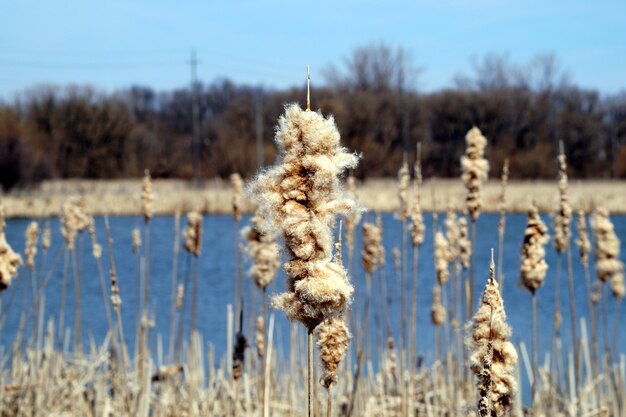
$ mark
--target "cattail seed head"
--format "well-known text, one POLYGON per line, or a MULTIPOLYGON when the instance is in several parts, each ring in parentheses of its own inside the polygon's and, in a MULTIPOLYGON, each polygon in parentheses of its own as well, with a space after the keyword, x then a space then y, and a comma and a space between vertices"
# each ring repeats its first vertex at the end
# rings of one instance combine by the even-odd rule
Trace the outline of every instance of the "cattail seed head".
POLYGON ((48 250, 50 248, 51 244, 51 227, 50 222, 48 219, 45 224, 44 231, 42 235, 42 249, 44 252, 48 250))
POLYGON ((462 178, 467 190, 466 204, 471 217, 472 222, 475 222, 479 215, 482 205, 481 196, 480 192, 484 182, 488 179, 489 163, 484 157, 484 151, 487 144, 487 140, 476 126, 468 131, 465 137, 466 143, 466 154, 461 158, 462 178))
POLYGON ((462 266, 466 271, 469 267, 469 265, 471 254, 471 245, 469 237, 467 220, 465 215, 459 216, 458 222, 459 238, 458 242, 459 250, 459 257, 461 261, 462 266))
POLYGON ((182 307, 184 296, 185 288, 184 284, 180 283, 182 284, 178 284, 177 289, 175 304, 175 310, 180 311, 182 307))
POLYGON ((447 210, 446 218, 444 222, 444 225, 446 229, 446 238, 448 246, 447 249, 447 259, 449 263, 455 262, 460 256, 459 240, 460 232, 457 219, 456 214, 450 206, 447 210))
POLYGON ((593 215, 591 222, 595 237, 595 253, 596 275, 602 282, 606 282, 610 280, 612 276, 622 268, 622 265, 618 258, 620 253, 620 241, 615 232, 613 224, 610 219, 608 211, 603 208, 598 208, 593 215))
POLYGON ((425 227, 422 214, 421 207, 419 186, 421 186, 422 182, 420 151, 418 150, 418 156, 415 163, 414 172, 415 177, 413 184, 413 203, 411 211, 411 225, 410 227, 412 243, 414 247, 422 244, 424 240, 425 227))
POLYGON ((61 221, 61 233, 65 241, 67 249, 71 251, 75 250, 75 239, 77 234, 87 228, 90 221, 90 217, 86 212, 84 202, 81 204, 78 198, 72 197, 66 200, 62 206, 61 221))
POLYGON ((247 242, 247 251, 253 262, 250 272, 251 277, 257 286, 261 289, 265 289, 274 279, 280 263, 279 258, 279 248, 275 241, 275 236, 270 232, 265 233, 261 231, 266 229, 263 225, 263 219, 257 212, 251 221, 252 225, 243 229, 242 234, 247 242))
POLYGON ((449 248, 449 243, 441 231, 437 231, 435 235, 435 248, 434 252, 435 260, 435 266, 437 282, 441 285, 445 285, 447 282, 449 277, 448 264, 449 254, 448 256, 449 248))
POLYGON ((32 272, 35 266, 35 259, 37 252, 37 247, 39 232, 39 226, 36 221, 32 221, 28 226, 26 232, 26 249, 25 247, 26 263, 32 272))
POLYGON ((367 272, 372 273, 376 270, 379 261, 381 257, 379 252, 381 246, 382 238, 380 229, 375 224, 366 222, 362 226, 363 234, 363 243, 362 260, 364 268, 367 272))
POLYGON ((348 349, 351 336, 345 323, 343 318, 337 317, 331 317, 320 324, 316 330, 318 340, 317 345, 320 351, 320 356, 323 368, 323 375, 321 379, 322 384, 325 388, 329 389, 332 384, 336 383, 338 366, 345 356, 348 349))
POLYGON ((233 215, 235 221, 239 221, 241 218, 242 205, 243 189, 243 181, 239 173, 233 173, 230 177, 231 184, 233 188, 233 195, 232 199, 233 215))
POLYGON ((610 283, 611 289, 613 296, 617 299, 622 299, 624 296, 626 291, 624 273, 624 265, 622 264, 620 270, 614 273, 611 279, 610 283))
POLYGON ((532 205, 529 211, 527 225, 525 231, 521 254, 521 260, 520 273, 522 284, 530 291, 534 293, 544 282, 548 266, 545 260, 545 246, 549 239, 547 228, 541 219, 536 207, 532 205))
POLYGON ((141 238, 141 233, 138 227, 135 227, 132 232, 133 251, 134 255, 138 253, 142 243, 141 238))
POLYGON ((198 211, 193 211, 188 213, 187 218, 187 225, 184 231, 184 247, 186 251, 197 257, 201 254, 202 228, 202 214, 198 211))
POLYGON ((431 320, 432 324, 436 326, 440 326, 444 324, 446 319, 446 312, 441 302, 441 290, 439 285, 435 285, 433 289, 433 301, 431 309, 431 320))
POLYGON ((102 252, 102 248, 100 244, 98 244, 96 236, 95 225, 95 219, 91 216, 90 221, 88 228, 92 244, 92 254, 95 260, 101 259, 102 252))
POLYGON ((555 230, 554 239, 555 248, 559 254, 566 250, 569 246, 570 238, 570 226, 572 214, 572 209, 568 200, 568 182, 566 158, 563 152, 561 152, 558 157, 559 171, 559 194, 560 198, 559 203, 559 211, 554 219, 554 226, 555 230))
POLYGON ((18 267, 22 264, 22 259, 20 255, 13 251, 13 250, 6 240, 5 233, 4 207, 0 204, 0 292, 1 292, 8 288, 10 285, 17 272, 18 267))
POLYGON ((509 341, 511 334, 511 330, 507 323, 503 303, 495 276, 493 257, 493 249, 490 267, 490 274, 479 306, 469 326, 466 346, 470 354, 470 368, 477 377, 477 386, 480 396, 478 405, 479 415, 487 417, 503 417, 512 404, 513 398, 517 385, 514 374, 518 356, 513 344, 509 341))
POLYGON ((404 161, 398 173, 399 188, 398 189, 398 195, 400 202, 400 212, 399 214, 400 220, 404 221, 408 217, 409 213, 409 209, 408 190, 410 181, 409 168, 408 163, 404 161))
POLYGON ((256 342, 257 354, 259 358, 263 358, 265 355, 265 322, 263 316, 259 315, 256 320, 256 342))
POLYGON ((142 211, 144 218, 145 223, 149 223, 152 218, 154 214, 154 195, 153 190, 152 183, 149 170, 145 170, 142 186, 141 200, 142 206, 142 211))
POLYGON ((583 210, 579 210, 578 215, 577 230, 578 228, 578 237, 576 241, 576 245, 578 246, 579 250, 580 259, 583 266, 587 267, 589 263, 589 254, 591 250, 591 244, 589 238, 587 226, 585 213, 583 210))
MULTIPOLYGON (((344 219, 345 231, 345 236, 346 246, 349 254, 354 254, 354 243, 355 231, 356 227, 360 221, 361 217, 360 211, 354 210, 350 214, 346 215, 344 219)), ((346 183, 347 187, 347 194, 348 198, 356 201, 356 179, 351 174, 347 179, 346 183)))
POLYGON ((593 304, 597 305, 600 301, 601 297, 602 281, 596 279, 594 282, 592 291, 591 300, 593 304))
POLYGON ((386 264, 386 254, 385 247, 383 241, 383 229, 382 216, 379 212, 376 216, 376 226, 379 232, 378 247, 378 268, 384 268, 386 264))
POLYGON ((297 105, 288 105, 284 115, 280 117, 276 137, 279 148, 279 163, 260 174, 256 179, 253 188, 259 201, 260 215, 270 220, 269 227, 275 226, 283 236, 291 259, 285 265, 285 271, 288 278, 287 292, 273 298, 274 305, 284 310, 290 319, 302 322, 310 331, 327 318, 341 316, 350 302, 353 289, 348 280, 346 269, 332 261, 332 227, 337 215, 346 215, 355 209, 355 203, 344 195, 338 176, 346 169, 356 167, 358 160, 356 155, 348 153, 339 143, 340 136, 332 118, 327 119, 318 113, 303 110, 297 105))

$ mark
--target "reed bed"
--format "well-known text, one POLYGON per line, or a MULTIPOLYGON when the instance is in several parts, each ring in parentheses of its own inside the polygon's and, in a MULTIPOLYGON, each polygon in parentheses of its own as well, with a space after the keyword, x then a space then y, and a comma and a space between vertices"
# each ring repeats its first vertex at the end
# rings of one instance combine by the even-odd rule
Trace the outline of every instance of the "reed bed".
POLYGON ((153 181, 147 172, 143 182, 125 182, 123 193, 96 205, 95 196, 102 185, 83 183, 82 198, 63 196, 60 188, 45 184, 47 202, 35 203, 39 197, 3 197, 12 215, 28 213, 34 217, 28 224, 23 256, 6 240, 4 214, 0 207, 0 327, 9 313, 20 315, 20 326, 11 345, 0 346, 0 416, 305 416, 513 416, 626 416, 626 353, 618 343, 625 284, 620 242, 609 213, 626 209, 617 195, 622 184, 603 183, 613 196, 602 202, 602 186, 590 192, 567 183, 565 154, 562 150, 555 166, 560 182, 527 184, 509 181, 506 167, 500 183, 483 183, 488 165, 482 154, 487 142, 478 129, 469 130, 464 183, 421 178, 419 147, 413 170, 407 160, 400 167, 398 182, 357 182, 344 171, 355 167, 359 157, 342 147, 333 119, 291 104, 279 121, 276 137, 280 155, 275 164, 247 182, 234 173, 230 186, 218 182, 204 189, 171 191, 172 182, 153 181), (560 316, 561 305, 540 290, 546 279, 558 279, 547 273, 546 244, 551 238, 568 261, 570 343, 563 343, 556 332, 554 347, 540 360, 536 347, 537 306, 560 316), (219 357, 210 335, 199 332, 201 294, 199 280, 232 280, 233 295, 224 314, 227 348, 219 357), (206 238, 205 213, 233 213, 232 250, 236 252, 230 276, 206 277, 198 273, 214 243, 206 238), (526 322, 533 330, 530 351, 516 334, 501 291, 503 265, 516 265, 521 283, 531 294, 526 322), (96 263, 103 304, 82 312, 75 306, 73 328, 67 328, 66 283, 73 278, 76 306, 80 306, 81 284, 90 278, 81 267, 88 262, 96 263), (492 249, 489 270, 475 269, 476 243, 482 232, 474 227, 480 211, 499 211, 497 264, 492 249), (156 270, 159 259, 150 253, 150 239, 160 244, 153 216, 175 212, 172 270, 156 270), (141 227, 127 230, 128 250, 135 270, 117 270, 115 244, 108 215, 133 214, 141 227), (514 238, 521 244, 521 257, 504 251, 506 214, 522 210, 529 214, 525 234, 514 238), (396 241, 386 241, 381 217, 362 212, 362 207, 397 211, 396 222, 403 235, 396 241), (107 329, 100 344, 83 337, 90 330, 81 328, 81 314, 104 314, 107 329), (585 275, 574 275, 570 247, 571 202, 577 211, 578 258, 585 275), (155 326, 156 303, 167 303, 169 340, 164 341, 155 326), (448 202, 445 218, 429 227, 422 216, 444 198, 448 202), (46 315, 46 287, 58 285, 61 309, 46 315), (135 309, 136 347, 132 352, 122 329, 135 309), (119 292, 122 285, 135 287, 140 305, 127 307, 119 292), (13 299, 22 280, 29 283, 33 296, 24 297, 16 314, 13 299), (51 244, 50 217, 60 215, 63 240, 51 244), (584 285, 586 307, 575 311, 573 285, 584 285), (98 240, 95 217, 105 212, 105 246, 98 240), (418 315, 417 300, 424 293, 429 299, 430 317, 418 315), (276 295, 275 281, 282 265, 287 284, 283 293, 276 295), (287 319, 294 321, 288 334, 278 333, 276 322, 287 319), (552 231, 541 218, 540 211, 556 213, 552 231), (82 257, 83 235, 89 235, 92 257, 82 257), (361 272, 366 287, 353 296, 353 284, 361 272), (163 300, 149 290, 165 285, 171 292, 163 300), (419 257, 433 260, 432 272, 418 267, 419 257), (433 333, 417 334, 418 323, 429 322, 433 333), (385 275, 388 254, 392 255, 395 274, 385 275), (432 237, 432 253, 424 253, 426 232, 432 237), (60 284, 49 280, 56 269, 63 271, 60 284), (131 204, 124 188, 135 186, 131 204), (532 394, 524 396, 525 381, 530 382, 532 394), (473 300, 474 282, 483 295, 473 300), (186 227, 180 226, 182 212, 187 212, 186 227), (356 267, 359 250, 363 267, 356 267))

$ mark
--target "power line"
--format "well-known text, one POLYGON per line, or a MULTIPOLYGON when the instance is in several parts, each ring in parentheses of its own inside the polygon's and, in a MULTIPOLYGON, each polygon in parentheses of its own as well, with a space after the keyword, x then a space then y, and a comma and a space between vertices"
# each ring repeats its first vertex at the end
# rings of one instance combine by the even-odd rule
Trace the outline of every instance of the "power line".
POLYGON ((56 61, 26 60, 0 59, 0 66, 8 66, 20 68, 48 70, 51 69, 60 69, 69 70, 73 69, 86 70, 107 70, 143 68, 158 66, 160 67, 165 66, 173 67, 174 66, 181 66, 185 65, 184 61, 153 61, 131 62, 72 62, 68 61, 64 62, 56 61))

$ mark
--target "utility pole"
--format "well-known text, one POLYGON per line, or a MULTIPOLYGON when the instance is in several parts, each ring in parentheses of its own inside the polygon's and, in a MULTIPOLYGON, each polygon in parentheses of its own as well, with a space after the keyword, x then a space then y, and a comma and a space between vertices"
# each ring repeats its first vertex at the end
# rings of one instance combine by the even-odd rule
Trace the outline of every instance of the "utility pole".
POLYGON ((256 139, 257 168, 259 170, 263 167, 264 163, 264 154, 263 131, 264 128, 263 123, 263 94, 262 89, 263 88, 259 87, 256 94, 255 111, 256 139))
POLYGON ((199 63, 197 59, 195 50, 192 50, 190 59, 191 77, 192 113, 192 141, 191 146, 193 175, 193 181, 196 186, 199 185, 200 177, 200 158, 199 111, 198 80, 197 82, 197 67, 199 63))

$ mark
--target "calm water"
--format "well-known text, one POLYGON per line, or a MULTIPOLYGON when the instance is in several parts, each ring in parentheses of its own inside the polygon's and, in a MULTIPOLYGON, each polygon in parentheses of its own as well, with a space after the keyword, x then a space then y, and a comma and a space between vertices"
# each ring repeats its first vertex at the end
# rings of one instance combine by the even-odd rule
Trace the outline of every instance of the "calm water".
MULTIPOLYGON (((204 218, 203 248, 199 266, 199 288, 198 328, 207 342, 213 345, 219 358, 226 350, 226 306, 234 300, 235 250, 233 217, 211 215, 204 218)), ((174 217, 160 216, 153 219, 150 239, 151 307, 155 314, 155 329, 152 333, 151 344, 156 347, 156 334, 161 333, 166 348, 169 335, 169 316, 172 294, 172 253, 174 237, 174 217)), ((513 340, 516 344, 522 341, 529 347, 531 342, 531 297, 519 284, 519 256, 526 215, 509 215, 507 220, 503 270, 505 278, 503 293, 508 319, 513 329, 513 340)), ((113 217, 110 221, 114 243, 114 253, 123 303, 122 310, 127 344, 134 345, 136 316, 139 309, 139 270, 145 262, 132 253, 131 229, 144 223, 139 217, 113 217)), ((82 282, 81 304, 85 345, 92 339, 101 343, 107 328, 97 267, 91 255, 89 235, 82 236, 82 282)), ((434 279, 431 216, 426 214, 427 235, 419 257, 418 328, 417 348, 429 362, 434 358, 434 330, 430 323, 430 309, 434 279)), ((13 341, 20 322, 20 314, 32 305, 31 277, 27 268, 22 267, 12 287, 2 295, 4 324, 0 336, 0 346, 6 350, 13 341)), ((46 256, 43 270, 52 276, 46 289, 45 318, 57 318, 60 310, 63 266, 64 262, 59 224, 55 218, 52 222, 52 248, 46 256)), ((393 268, 392 247, 401 245, 401 224, 390 214, 384 214, 383 219, 387 264, 385 270, 387 291, 394 299, 390 308, 390 319, 396 339, 401 321, 399 296, 401 289, 393 268)), ((540 358, 549 346, 552 326, 556 255, 551 241, 547 251, 548 275, 543 288, 538 291, 538 339, 540 358)), ((488 273, 489 253, 492 246, 497 252, 498 214, 482 214, 478 221, 475 294, 478 300, 488 273)), ((583 271, 573 247, 576 307, 578 317, 588 316, 583 271)), ((22 251, 24 247, 24 234, 29 221, 25 219, 11 219, 7 225, 7 238, 14 249, 22 251)), ((565 348, 570 344, 569 298, 566 273, 563 269, 560 289, 563 311, 562 337, 565 348)), ((357 234, 355 269, 351 275, 357 291, 356 301, 364 300, 365 280, 360 261, 361 233, 360 227, 357 234)), ((67 283, 66 326, 73 329, 74 309, 74 291, 70 268, 67 283)), ((288 336, 288 325, 281 312, 276 314, 276 341, 278 348, 285 347, 288 336)), ((247 300, 244 307, 258 314, 260 298, 249 278, 245 276, 247 300)), ((189 276, 188 254, 181 250, 178 265, 178 283, 189 276)), ((626 241, 626 216, 612 216, 617 232, 622 241, 626 241)), ((619 346, 622 353, 626 345, 626 320, 621 320, 619 346)), ((104 245, 104 220, 96 218, 98 240, 104 245)), ((285 287, 282 271, 269 292, 274 293, 285 287)), ((380 294, 380 280, 375 276, 372 285, 373 294, 380 294)), ((109 265, 106 246, 103 256, 105 273, 109 265)), ((611 296, 609 312, 613 326, 613 301, 611 296)), ((252 341, 252 320, 246 327, 252 341)), ((37 267, 41 271, 41 249, 38 254, 37 267)), ((357 315, 361 315, 362 306, 354 306, 357 315)), ((243 273, 248 269, 248 261, 244 258, 243 273)), ((244 217, 241 226, 248 223, 249 217, 244 217)), ((544 221, 551 226, 551 219, 544 216, 544 221)), ((622 319, 626 311, 624 306, 620 312, 622 319)), ((624 245, 621 258, 626 261, 624 245)), ((189 312, 185 319, 189 329, 189 312)), ((440 215, 439 224, 446 216, 440 215)), ((372 327, 372 338, 377 334, 372 327)), ((106 274, 107 290, 110 284, 106 274)), ((455 282, 452 272, 450 283, 455 282)), ((184 228, 185 217, 180 220, 184 228)), ((573 227, 573 240, 577 236, 573 227)), ((27 333, 32 319, 26 326, 27 333)))

